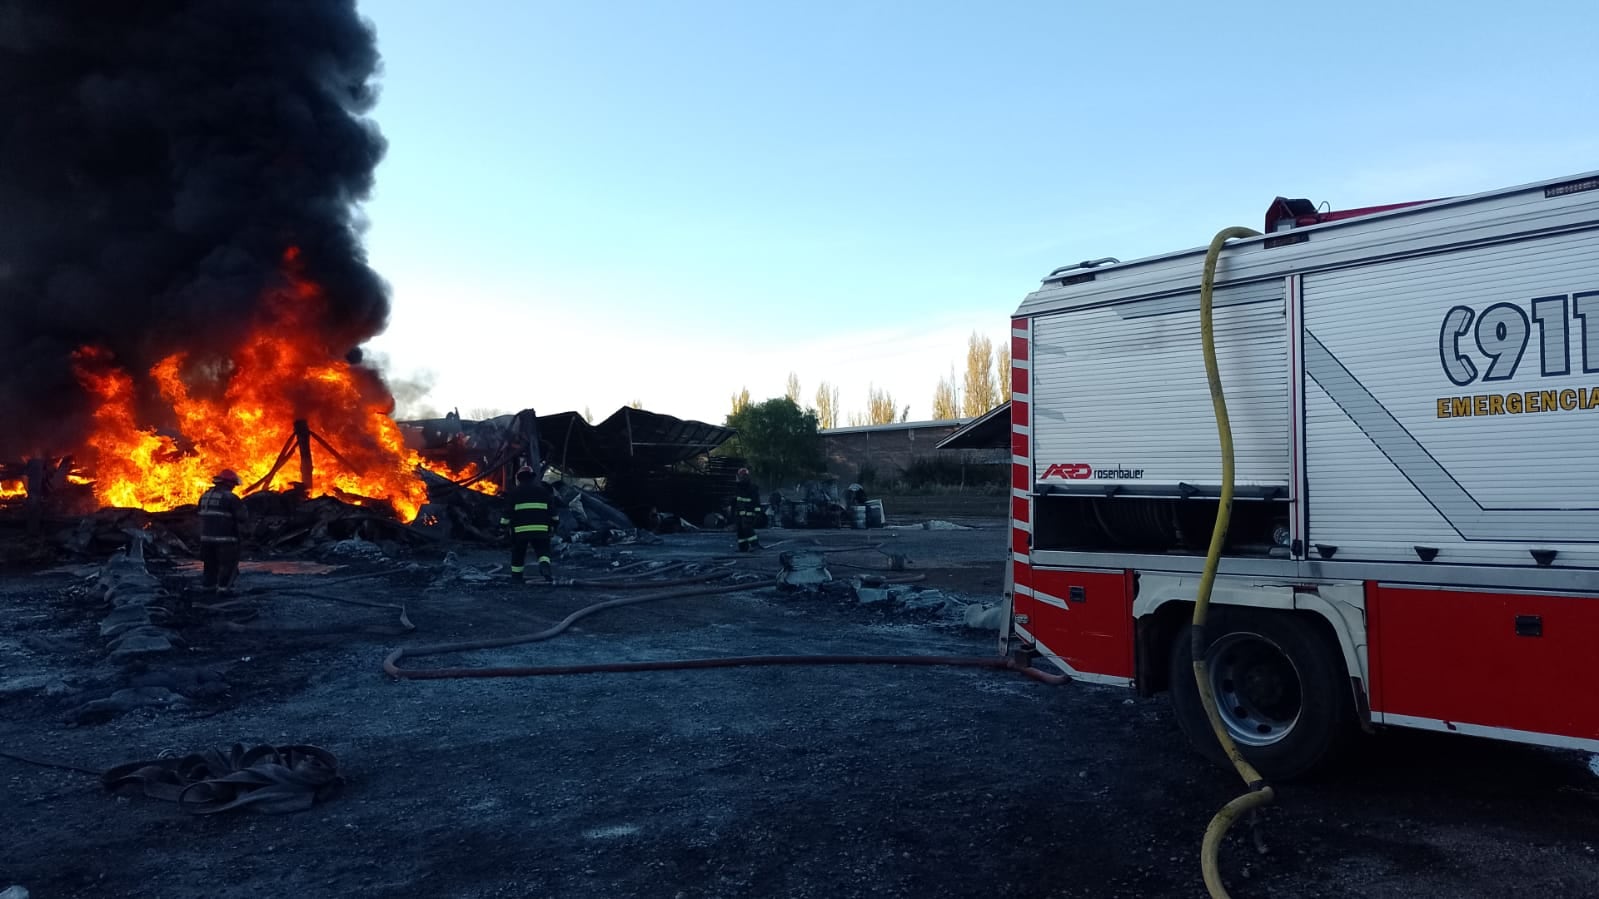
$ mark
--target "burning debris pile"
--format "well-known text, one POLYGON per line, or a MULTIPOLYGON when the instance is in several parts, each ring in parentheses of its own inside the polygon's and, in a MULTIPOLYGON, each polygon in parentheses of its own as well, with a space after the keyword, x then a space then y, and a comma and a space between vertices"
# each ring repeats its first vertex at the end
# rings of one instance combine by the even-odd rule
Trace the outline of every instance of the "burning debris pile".
MULTIPOLYGON (((0 359, 0 527, 25 522, 31 553, 106 551, 141 533, 157 551, 193 549, 193 505, 222 469, 238 472, 254 522, 247 540, 272 549, 325 539, 431 540, 443 519, 462 537, 492 537, 486 494, 502 492, 516 468, 548 460, 575 478, 621 477, 706 452, 728 437, 727 430, 629 409, 592 428, 573 413, 539 418, 532 410, 481 425, 441 447, 415 439, 393 419, 394 393, 361 347, 388 324, 388 288, 367 262, 358 207, 369 196, 386 143, 371 119, 379 60, 373 31, 350 0, 298 0, 244 4, 191 0, 111 5, 65 0, 6 9, 0 35, 0 84, 8 104, 0 163, 0 359)), ((588 493, 570 498, 584 519, 634 525, 648 508, 616 510, 588 493)))
POLYGON ((87 4, 69 1, 11 9, 0 37, 0 80, 9 106, 6 136, 0 145, 0 311, 6 323, 0 331, 0 461, 0 500, 30 496, 56 514, 82 513, 84 505, 160 512, 190 505, 223 467, 239 471, 256 488, 386 507, 402 522, 414 518, 428 493, 415 471, 425 461, 407 447, 392 417, 393 398, 379 371, 363 362, 361 344, 384 329, 390 309, 385 284, 366 263, 356 205, 367 197, 386 144, 370 119, 378 59, 373 33, 350 0, 233 4, 181 0, 152 4, 87 4), (325 462, 309 464, 312 442, 325 462), (297 447, 302 465, 284 466, 297 447))

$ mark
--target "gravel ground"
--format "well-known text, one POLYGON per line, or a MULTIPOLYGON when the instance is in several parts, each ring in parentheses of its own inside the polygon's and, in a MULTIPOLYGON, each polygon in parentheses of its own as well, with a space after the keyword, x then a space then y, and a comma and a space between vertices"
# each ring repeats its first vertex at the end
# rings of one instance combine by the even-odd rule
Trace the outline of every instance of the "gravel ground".
MULTIPOLYGON (((378 665, 400 643, 474 639, 535 631, 606 595, 592 590, 459 582, 431 591, 441 552, 389 560, 343 560, 332 574, 297 573, 293 563, 247 574, 261 613, 253 634, 190 629, 187 649, 150 667, 216 670, 227 689, 182 707, 145 708, 69 726, 69 712, 128 680, 105 656, 83 569, 0 576, 0 749, 94 767, 238 743, 313 743, 336 753, 347 781, 339 795, 300 814, 191 816, 160 800, 106 796, 92 777, 0 760, 0 887, 22 883, 37 897, 603 896, 608 897, 1202 897, 1197 848, 1209 815, 1239 791, 1235 775, 1206 765, 1184 746, 1164 702, 1085 684, 1051 688, 1003 671, 905 667, 795 667, 530 678, 392 682, 378 665), (417 633, 394 637, 395 614, 285 594, 363 570, 399 570, 397 574, 320 589, 370 601, 405 601, 417 633)), ((1287 786, 1262 823, 1263 855, 1241 834, 1226 845, 1223 864, 1235 897, 1599 896, 1599 782, 1585 757, 1447 736, 1405 734, 1370 740, 1345 770, 1320 782, 1287 786)), ((597 614, 550 642, 411 663, 464 665, 568 663, 766 653, 995 654, 994 636, 927 614, 764 590, 650 603, 597 614)), ((960 600, 998 601, 1004 545, 999 521, 969 531, 870 531, 912 560, 931 585, 960 600)), ((694 534, 563 562, 563 574, 595 573, 614 560, 702 560, 728 554, 727 535, 694 534)), ((837 576, 887 564, 871 551, 829 556, 837 576)), ((459 562, 489 569, 501 553, 460 550, 459 562)), ((774 551, 740 566, 776 570, 774 551)), ((859 542, 859 533, 820 534, 833 543, 859 542)), ((177 583, 192 574, 151 566, 177 583)))

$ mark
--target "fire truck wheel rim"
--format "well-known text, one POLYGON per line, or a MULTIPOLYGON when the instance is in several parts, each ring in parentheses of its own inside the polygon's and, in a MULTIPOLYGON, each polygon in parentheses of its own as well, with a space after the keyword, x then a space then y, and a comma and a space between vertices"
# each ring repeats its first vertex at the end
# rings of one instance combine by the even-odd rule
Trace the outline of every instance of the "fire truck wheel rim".
POLYGON ((1303 681, 1291 658, 1275 641, 1256 633, 1236 632, 1228 634, 1212 644, 1207 653, 1207 667, 1222 720, 1235 742, 1252 747, 1270 746, 1286 738, 1298 722, 1302 708, 1303 681))

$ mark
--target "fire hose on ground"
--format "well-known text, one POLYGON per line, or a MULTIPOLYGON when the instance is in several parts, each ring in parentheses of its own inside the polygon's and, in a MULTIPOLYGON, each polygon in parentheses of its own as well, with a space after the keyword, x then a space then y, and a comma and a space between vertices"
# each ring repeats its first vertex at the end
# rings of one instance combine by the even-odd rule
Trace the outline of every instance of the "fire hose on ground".
MULTIPOLYGON (((675 588, 599 602, 574 611, 557 624, 536 633, 483 640, 395 648, 383 661, 383 671, 393 678, 415 680, 543 676, 765 666, 882 665, 962 667, 1012 670, 1045 684, 1060 685, 1071 681, 1067 676, 1047 673, 1010 657, 853 655, 780 655, 727 657, 576 665, 468 667, 417 669, 400 668, 399 663, 406 658, 502 648, 552 639, 589 615, 608 609, 666 599, 698 597, 776 587, 777 580, 719 585, 699 585, 729 575, 730 568, 708 574, 669 582, 569 581, 572 586, 609 588, 670 586, 675 588)), ((921 580, 924 575, 917 575, 897 581, 921 580)))
POLYGON ((1211 596, 1230 519, 1234 487, 1234 460, 1232 436, 1217 360, 1212 317, 1214 277, 1220 254, 1227 240, 1259 236, 1259 232, 1236 226, 1219 231, 1210 243, 1204 264, 1200 296, 1200 323, 1206 373, 1219 436, 1222 471, 1222 486, 1217 516, 1200 581, 1192 619, 1191 640, 1194 675, 1198 683, 1200 697, 1214 734, 1249 791, 1228 802, 1213 818, 1205 831, 1201 853, 1202 876, 1212 899, 1230 899, 1221 878, 1218 859, 1222 839, 1239 816, 1273 803, 1276 791, 1244 757, 1223 724, 1207 670, 1205 655, 1208 648, 1205 626, 1211 596))
MULTIPOLYGON (((189 812, 202 815, 244 809, 273 815, 301 811, 331 796, 343 782, 334 754, 317 746, 299 745, 245 747, 237 743, 226 751, 211 750, 129 763, 102 770, 0 751, 1 757, 29 764, 97 776, 108 791, 170 801, 189 812)), ((383 670, 393 678, 413 680, 537 676, 771 666, 868 665, 961 667, 1013 671, 1050 686, 1070 683, 1070 677, 1045 672, 1015 658, 918 655, 768 655, 571 665, 409 669, 398 667, 403 658, 500 648, 547 640, 567 630, 579 620, 603 610, 674 598, 702 597, 778 586, 776 579, 716 585, 709 583, 736 573, 732 567, 721 567, 706 573, 662 581, 619 578, 566 580, 565 586, 607 589, 655 589, 651 592, 594 603, 573 612, 557 624, 536 633, 494 639, 396 648, 384 659, 383 670)), ((925 573, 885 578, 894 584, 924 580, 925 573)), ((404 606, 355 600, 350 604, 401 609, 404 625, 404 606)), ((283 591, 342 601, 349 599, 300 591, 283 591)))

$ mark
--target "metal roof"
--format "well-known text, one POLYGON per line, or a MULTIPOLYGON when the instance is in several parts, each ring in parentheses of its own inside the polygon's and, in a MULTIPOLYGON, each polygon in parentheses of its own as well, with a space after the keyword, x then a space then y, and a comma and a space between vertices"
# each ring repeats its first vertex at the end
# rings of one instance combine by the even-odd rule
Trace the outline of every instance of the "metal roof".
POLYGON ((734 436, 734 429, 623 406, 601 422, 591 426, 574 411, 539 417, 540 440, 545 457, 560 471, 581 477, 602 477, 616 472, 644 468, 663 468, 711 451, 734 436))
POLYGON ((1009 447, 1011 430, 1010 403, 1007 402, 970 421, 934 446, 937 449, 996 449, 1009 447))

